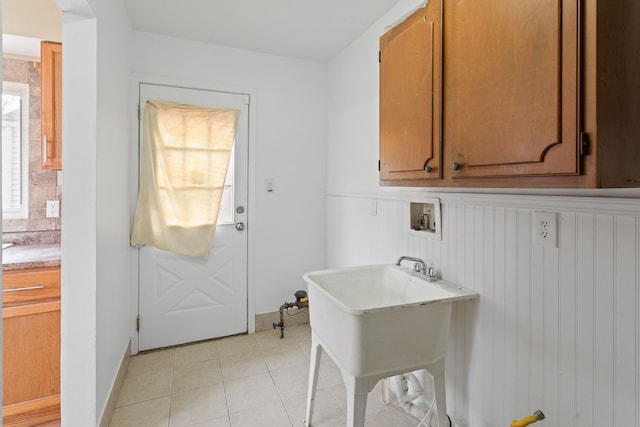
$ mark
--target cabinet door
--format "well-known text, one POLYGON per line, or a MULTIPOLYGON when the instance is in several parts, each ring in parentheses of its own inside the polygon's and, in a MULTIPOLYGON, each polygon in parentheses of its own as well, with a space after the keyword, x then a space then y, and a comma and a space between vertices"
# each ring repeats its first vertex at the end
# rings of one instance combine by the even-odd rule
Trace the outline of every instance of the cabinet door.
POLYGON ((579 174, 578 128, 579 90, 579 1, 545 0, 485 0, 481 1, 447 2, 444 11, 444 106, 444 137, 446 166, 453 178, 515 176, 573 175, 579 174))
POLYGON ((2 411, 3 425, 13 427, 38 424, 53 420, 59 419, 60 394, 60 267, 51 267, 20 270, 3 271, 2 275, 3 311, 3 406, 2 411))
POLYGON ((50 42, 41 42, 41 49, 41 162, 41 167, 45 169, 62 170, 62 44, 50 42))
POLYGON ((3 364, 3 425, 33 425, 49 420, 59 418, 60 366, 60 300, 47 301, 4 307, 2 311, 3 323, 3 340, 2 344, 3 364))
POLYGON ((380 181, 440 179, 442 175, 441 164, 441 62, 442 54, 441 9, 440 2, 435 1, 415 12, 400 24, 383 35, 380 41, 380 181))

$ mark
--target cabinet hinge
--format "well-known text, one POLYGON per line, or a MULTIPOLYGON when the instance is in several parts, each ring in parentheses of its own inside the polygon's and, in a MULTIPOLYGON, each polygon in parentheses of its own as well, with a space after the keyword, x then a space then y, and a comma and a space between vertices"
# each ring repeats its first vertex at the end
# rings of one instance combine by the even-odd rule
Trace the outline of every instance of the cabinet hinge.
POLYGON ((580 135, 580 155, 583 156, 588 155, 590 151, 590 141, 589 136, 587 132, 581 132, 580 135))
POLYGON ((378 62, 381 63, 381 51, 379 51, 378 54, 378 62))
POLYGON ((378 164, 378 172, 380 172, 381 168, 381 162, 379 159, 378 164))
POLYGON ((138 103, 137 110, 137 117, 139 121, 140 119, 140 106, 138 103))
POLYGON ((140 318, 141 317, 137 316, 136 321, 136 331, 139 332, 140 326, 140 318))

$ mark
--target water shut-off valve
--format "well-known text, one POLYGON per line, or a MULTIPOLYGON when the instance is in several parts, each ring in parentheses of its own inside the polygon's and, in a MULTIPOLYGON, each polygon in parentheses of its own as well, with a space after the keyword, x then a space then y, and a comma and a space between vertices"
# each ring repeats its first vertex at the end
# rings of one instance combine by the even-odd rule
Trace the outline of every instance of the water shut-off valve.
POLYGON ((281 333, 279 338, 284 338, 284 310, 286 309, 288 314, 288 309, 293 307, 297 307, 299 309, 308 308, 308 299, 307 292, 303 290, 297 290, 294 294, 296 301, 291 303, 286 302, 282 305, 281 305, 279 310, 280 316, 280 320, 277 324, 275 321, 272 325, 273 329, 280 328, 281 333))

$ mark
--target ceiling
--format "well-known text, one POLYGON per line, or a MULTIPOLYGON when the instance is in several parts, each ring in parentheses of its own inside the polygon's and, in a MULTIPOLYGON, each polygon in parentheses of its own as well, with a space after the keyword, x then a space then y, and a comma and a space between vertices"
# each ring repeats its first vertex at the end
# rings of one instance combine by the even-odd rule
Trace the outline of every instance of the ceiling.
POLYGON ((353 41, 401 0, 124 0, 134 29, 147 32, 289 57, 323 62, 327 62, 353 41))
POLYGON ((62 42, 62 15, 53 0, 2 0, 2 49, 3 55, 14 55, 35 60, 40 57, 40 40, 62 42))
POLYGON ((54 0, 2 0, 2 33, 59 42, 62 40, 62 14, 56 5, 54 0))

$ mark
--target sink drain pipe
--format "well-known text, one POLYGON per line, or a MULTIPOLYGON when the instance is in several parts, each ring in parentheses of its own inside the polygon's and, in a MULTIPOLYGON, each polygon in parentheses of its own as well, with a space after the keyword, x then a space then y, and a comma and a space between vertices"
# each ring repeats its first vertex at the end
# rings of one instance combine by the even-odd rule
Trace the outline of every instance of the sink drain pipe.
MULTIPOLYGON (((417 427, 431 427, 430 416, 434 414, 435 400, 435 396, 429 401, 424 397, 422 384, 413 372, 382 379, 381 383, 382 401, 385 404, 391 404, 402 409, 407 413, 419 420, 417 427)), ((447 415, 449 426, 453 425, 447 415)))
POLYGON ((423 390, 421 385, 419 381, 416 376, 412 373, 407 373, 409 374, 399 375, 394 377, 396 390, 396 395, 400 403, 404 404, 415 400, 422 395, 423 390), (411 392, 409 391, 409 384, 411 387, 411 392))
POLYGON ((291 303, 287 302, 281 305, 279 309, 280 321, 277 323, 273 322, 272 326, 274 330, 280 327, 280 339, 284 338, 284 311, 287 310, 287 315, 295 315, 290 313, 288 309, 296 307, 300 310, 309 307, 309 302, 307 292, 303 290, 297 290, 294 294, 296 301, 291 303))

